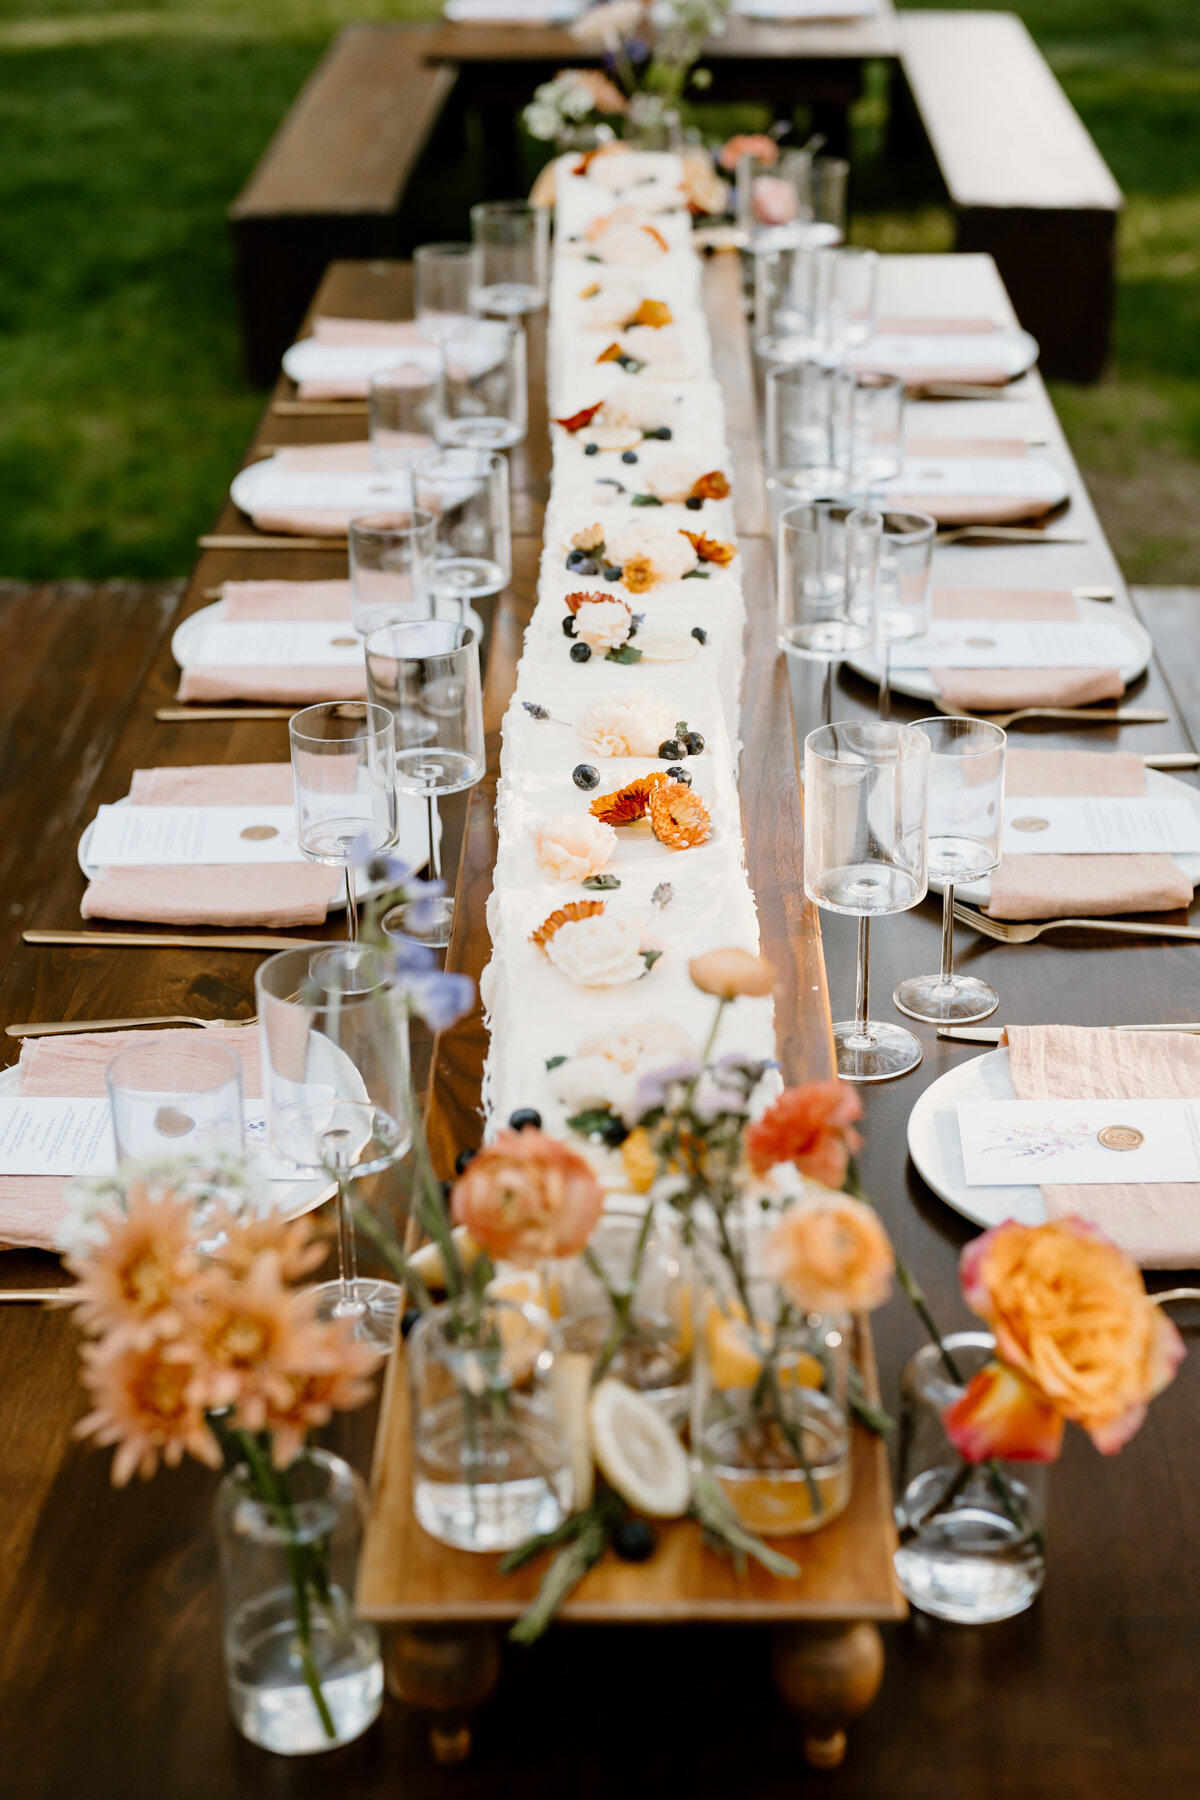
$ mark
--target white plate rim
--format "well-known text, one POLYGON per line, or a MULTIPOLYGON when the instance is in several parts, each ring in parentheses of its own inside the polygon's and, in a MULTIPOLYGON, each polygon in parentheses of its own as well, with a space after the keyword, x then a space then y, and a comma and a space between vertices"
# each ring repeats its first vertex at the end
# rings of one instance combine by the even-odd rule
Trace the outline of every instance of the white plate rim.
POLYGON ((409 345, 380 343, 374 344, 337 345, 321 342, 312 336, 295 341, 284 353, 281 364, 284 373, 295 382, 337 379, 359 379, 358 375, 339 370, 333 375, 320 373, 322 354, 350 349, 364 352, 364 362, 372 355, 383 359, 377 369, 363 370, 361 378, 365 383, 372 375, 414 361, 421 367, 436 368, 440 361, 438 346, 430 340, 423 344, 409 345))
MULTIPOLYGON (((257 504, 256 489, 262 485, 276 458, 272 455, 249 464, 237 472, 230 486, 230 496, 234 503, 247 517, 251 517, 257 504)), ((407 504, 407 496, 398 489, 389 484, 387 492, 381 491, 375 499, 364 499, 359 510, 366 512, 386 508, 389 504, 400 505, 407 504)), ((295 508, 297 514, 354 511, 343 504, 334 504, 327 507, 311 504, 295 508)), ((383 484, 390 483, 387 474, 381 471, 366 470, 362 471, 343 471, 343 473, 361 473, 383 484)))
MULTIPOLYGON (((1005 366, 1006 382, 995 385, 1003 386, 1020 379, 1036 366, 1040 356, 1040 346, 1031 333, 1016 324, 1004 324, 996 327, 993 335, 1011 347, 1012 355, 1001 360, 1005 366), (1010 359, 1013 364, 1011 369, 1006 366, 1010 359)), ((956 379, 955 369, 951 364, 938 379, 952 384, 956 379)), ((889 332, 881 335, 892 336, 927 335, 889 332)), ((886 359, 879 360, 886 368, 886 359)), ((903 370, 898 368, 895 372, 903 374, 903 370)))
MULTIPOLYGON (((227 602, 223 598, 199 609, 181 622, 173 634, 171 641, 171 654, 181 670, 197 665, 195 657, 191 653, 191 647, 196 637, 208 626, 225 620, 227 602)), ((438 599, 438 617, 446 616, 454 623, 459 623, 459 603, 447 597, 438 599)), ((482 620, 473 607, 468 607, 462 621, 473 628, 481 645, 484 641, 484 626, 482 620)), ((306 703, 296 703, 298 709, 306 703)))
POLYGON ((971 1089, 981 1085, 984 1069, 1008 1080, 1009 1049, 999 1048, 956 1065, 922 1091, 910 1112, 907 1129, 908 1150, 915 1168, 936 1196, 969 1221, 986 1229, 1015 1217, 1025 1224, 1045 1223, 1046 1215, 1041 1186, 1009 1188, 976 1188, 958 1187, 943 1165, 935 1121, 940 1115, 954 1110, 959 1100, 969 1097, 971 1089), (970 1198, 974 1195, 992 1196, 991 1200, 970 1198))

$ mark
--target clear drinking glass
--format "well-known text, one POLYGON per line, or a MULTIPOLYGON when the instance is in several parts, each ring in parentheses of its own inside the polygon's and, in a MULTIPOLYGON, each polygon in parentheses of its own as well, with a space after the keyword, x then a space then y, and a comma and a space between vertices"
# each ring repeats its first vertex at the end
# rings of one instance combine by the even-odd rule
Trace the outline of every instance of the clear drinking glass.
POLYGON ((518 315, 536 311, 547 303, 550 214, 548 207, 534 207, 524 200, 482 202, 472 206, 470 214, 474 244, 482 251, 482 279, 474 301, 477 311, 489 314, 518 315))
POLYGON ((448 1304, 423 1317, 409 1336, 406 1348, 413 1427, 413 1508, 419 1524, 437 1540, 467 1551, 505 1551, 536 1534, 555 1530, 570 1513, 574 1487, 564 1426, 555 1402, 554 1367, 559 1335, 547 1312, 530 1304, 492 1300, 485 1302, 477 1322, 465 1330, 448 1304))
POLYGON ((848 463, 838 458, 848 456, 849 440, 848 412, 850 387, 846 376, 812 362, 773 367, 767 373, 765 395, 766 458, 768 501, 773 522, 785 508, 803 501, 849 499, 851 481, 848 463))
POLYGON ((880 669, 879 718, 889 718, 891 679, 890 645, 925 634, 930 623, 932 561, 937 529, 936 521, 927 514, 884 510, 875 614, 880 669))
POLYGON ((851 444, 847 459, 855 487, 861 493, 864 504, 879 497, 877 489, 899 476, 903 458, 905 388, 902 378, 892 373, 868 370, 847 371, 850 384, 850 418, 851 444))
POLYGON ((797 228, 807 209, 807 171, 802 161, 794 159, 786 168, 780 159, 766 159, 748 152, 738 159, 735 180, 736 220, 748 248, 756 254, 789 246, 797 243, 797 228))
POLYGON ((770 363, 801 363, 817 357, 821 347, 817 318, 817 260, 815 251, 804 246, 778 246, 760 249, 754 256, 754 341, 757 352, 770 363))
POLYGON ((438 242, 416 247, 413 258, 414 313, 424 332, 432 339, 439 341, 471 319, 475 311, 475 296, 482 283, 483 260, 480 248, 475 243, 455 242, 438 242))
POLYGON ((885 1081, 918 1066, 922 1053, 918 1040, 905 1029, 869 1019, 869 934, 871 917, 911 909, 927 892, 926 839, 930 745, 925 733, 909 726, 869 720, 855 720, 821 726, 805 739, 804 880, 806 894, 818 907, 859 918, 855 1019, 833 1025, 838 1074, 849 1081, 885 1081))
POLYGON ((437 443, 439 423, 444 409, 444 370, 440 359, 434 368, 410 361, 372 376, 369 385, 369 435, 374 466, 388 472, 408 469, 437 443))
POLYGON ((393 848, 397 841, 397 806, 392 774, 395 746, 393 721, 387 709, 359 701, 322 702, 295 713, 288 722, 301 851, 309 860, 344 868, 349 940, 356 941, 358 929, 353 858, 365 848, 372 855, 393 848))
POLYGON ((320 1316, 353 1319, 356 1334, 384 1353, 391 1349, 402 1290, 392 1281, 358 1277, 351 1185, 355 1180, 385 1171, 401 1160, 411 1144, 410 1087, 407 1014, 386 983, 378 955, 363 945, 318 944, 279 953, 260 965, 255 979, 267 1128, 272 1150, 299 1169, 324 1172, 338 1184, 338 1278, 315 1288, 320 1316))
POLYGON ((419 507, 360 516, 349 523, 348 536, 352 615, 355 629, 362 638, 383 626, 429 616, 433 607, 433 575, 438 525, 432 513, 419 507))
POLYGON ((505 450, 524 441, 527 428, 526 336, 522 327, 513 320, 481 319, 447 326, 442 339, 445 357, 446 403, 439 436, 443 444, 486 450, 505 450))
POLYGON ((413 472, 416 503, 435 520, 431 586, 436 600, 458 601, 460 621, 465 622, 467 606, 472 600, 502 591, 511 579, 511 535, 508 464, 502 455, 484 450, 453 448, 434 452, 421 459, 413 472))
POLYGON ((198 1161, 213 1153, 240 1153, 244 1140, 242 1070, 240 1058, 231 1047, 205 1038, 205 1033, 170 1033, 171 1038, 187 1038, 177 1048, 157 1033, 119 1053, 107 1066, 106 1077, 118 1164, 184 1154, 198 1161))
MULTIPOLYGON (((478 641, 472 629, 440 620, 384 628, 366 641, 367 691, 378 706, 386 707, 395 722, 395 784, 399 791, 425 795, 428 810, 430 872, 437 878, 441 873, 437 809, 438 796, 461 791, 481 780, 486 763, 478 641)), ((439 901, 433 923, 417 933, 427 943, 439 948, 449 944, 454 902, 448 895, 439 901)), ((393 908, 382 920, 384 929, 405 932, 408 907, 393 908)), ((428 919, 430 908, 423 902, 423 919, 428 919)))
POLYGON ((360 1737, 381 1712, 384 1674, 377 1631, 354 1614, 353 1598, 364 1507, 363 1483, 347 1463, 325 1451, 307 1448, 291 1466, 274 1477, 280 1498, 268 1502, 245 1463, 224 1475, 214 1506, 224 1605, 224 1648, 230 1708, 236 1728, 251 1742, 280 1755, 307 1755, 331 1749, 360 1737), (320 1716, 310 1681, 316 1679, 333 1729, 332 1736, 320 1716))
POLYGON ((996 990, 977 977, 953 974, 953 904, 955 883, 976 881, 1000 864, 1006 734, 1000 727, 982 720, 936 716, 916 721, 914 728, 924 732, 930 743, 927 874, 932 882, 943 884, 942 960, 939 974, 908 978, 894 990, 894 1005, 908 1016, 935 1024, 966 1023, 986 1018, 999 1006, 996 990))
POLYGON ((878 268, 878 254, 873 250, 845 245, 816 251, 817 314, 821 353, 829 361, 840 361, 848 351, 865 343, 874 333, 878 268))
POLYGON ((830 724, 834 665, 847 655, 867 647, 872 641, 873 600, 882 520, 878 513, 826 501, 787 508, 778 519, 776 561, 778 646, 789 655, 824 664, 823 719, 830 724))
POLYGON ((967 1382, 994 1355, 994 1339, 986 1332, 960 1332, 943 1339, 953 1375, 937 1345, 927 1344, 910 1359, 904 1370, 896 1512, 900 1541, 893 1560, 899 1584, 912 1605, 936 1617, 964 1624, 983 1624, 1007 1618, 1027 1609, 1041 1589, 1044 1577, 1044 1525, 1047 1465, 1030 1462, 995 1461, 975 1466, 965 1463, 946 1437, 942 1421, 945 1410, 961 1398, 967 1382))
MULTIPOLYGON (((809 186, 811 217, 805 228, 801 241, 814 247, 826 247, 844 243, 846 232, 847 206, 847 191, 850 165, 847 160, 833 156, 822 156, 812 159, 809 174, 809 186)), ((789 156, 802 152, 785 153, 784 161, 789 156)))

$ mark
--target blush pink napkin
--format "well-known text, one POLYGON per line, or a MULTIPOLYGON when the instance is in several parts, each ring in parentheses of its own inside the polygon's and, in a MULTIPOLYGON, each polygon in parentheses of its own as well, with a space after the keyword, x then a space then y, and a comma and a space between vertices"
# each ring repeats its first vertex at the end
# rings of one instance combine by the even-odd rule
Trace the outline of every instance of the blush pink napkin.
MULTIPOLYGON (((1193 895, 1192 884, 1168 854, 1098 855, 1017 855, 1008 855, 990 878, 989 914, 1002 919, 1035 919, 1066 916, 1103 916, 1126 913, 1156 912, 1188 907, 1193 895)), ((1139 795, 1145 793, 1145 768, 1138 754, 1077 751, 1030 751, 1009 749, 1006 757, 1005 786, 1006 797, 1139 795)))
MULTIPOLYGON (((319 317, 313 321, 312 341, 333 345, 378 345, 401 348, 419 346, 428 348, 430 341, 415 321, 384 321, 319 317)), ((297 384, 297 398, 310 401, 352 399, 367 399, 368 383, 362 377, 345 376, 306 380, 297 384)))
MULTIPOLYGON (((276 452, 273 462, 278 469, 309 473, 375 472, 369 442, 361 441, 332 444, 289 447, 276 452)), ((367 506, 353 509, 289 509, 265 506, 250 514, 257 528, 266 533, 342 538, 346 536, 351 518, 371 509, 367 506)), ((385 499, 382 503, 385 508, 391 503, 385 499)))
MULTIPOLYGON (((82 916, 163 924, 282 927, 321 924, 343 880, 340 871, 319 863, 221 866, 129 867, 102 869, 85 891, 81 905, 82 916)), ((199 766, 134 771, 130 794, 132 804, 173 805, 285 805, 295 800, 291 763, 199 766)))
MULTIPOLYGON (((1125 692, 1119 669, 969 669, 931 668, 930 675, 938 690, 940 704, 948 709, 981 712, 1035 705, 1076 706, 1119 697, 1125 692)), ((1016 590, 981 588, 934 588, 932 600, 933 618, 961 620, 968 619, 1076 621, 1079 614, 1073 594, 1063 590, 1016 590)))
MULTIPOLYGON (((994 320, 979 318, 948 318, 883 316, 876 319, 874 329, 876 336, 894 336, 989 335, 998 330, 994 320)), ((998 361, 994 363, 949 366, 945 364, 907 365, 903 371, 906 387, 912 388, 935 382, 950 382, 968 385, 1005 386, 1015 378, 998 361)), ((865 352, 860 352, 850 360, 854 365, 864 367, 880 366, 878 362, 871 362, 869 346, 865 352)))
MULTIPOLYGON (((942 525, 1015 523, 1040 518, 1055 510, 1062 503, 1035 496, 1009 495, 991 497, 984 495, 957 496, 951 493, 904 495, 902 489, 902 472, 894 492, 889 491, 887 504, 890 509, 908 508, 926 513, 942 525)), ((1027 445, 1018 439, 915 438, 905 440, 905 454, 912 457, 963 458, 1014 458, 1027 456, 1027 445)))
MULTIPOLYGON (((1200 1099, 1200 1038, 1182 1033, 1136 1033, 1064 1026, 1008 1027, 1011 1077, 1017 1099, 1200 1099)), ((1167 1269, 1200 1267, 1200 1185, 1160 1183, 1114 1185, 1045 1186, 1042 1190, 1048 1217, 1053 1220, 1075 1215, 1098 1227, 1142 1267, 1167 1269)), ((1118 1108, 1112 1122, 1120 1123, 1118 1108)))
MULTIPOLYGON (((17 1092, 25 1097, 94 1098, 106 1095, 105 1071, 113 1058, 130 1045, 155 1041, 161 1045, 164 1081, 187 1091, 193 1046, 216 1040, 231 1047, 242 1061, 244 1097, 255 1098, 262 1096, 258 1028, 226 1028, 215 1026, 203 1031, 185 1028, 155 1032, 135 1031, 84 1034, 25 1041, 18 1066, 17 1092)), ((62 1177, 0 1176, 0 1245, 54 1249, 56 1229, 64 1211, 62 1196, 67 1183, 62 1177)))
MULTIPOLYGON (((243 666, 227 667, 194 665, 182 671, 177 698, 185 702, 218 702, 237 700, 284 703, 364 698, 366 693, 365 669, 338 667, 243 666)), ((223 587, 224 623, 301 622, 351 621, 350 583, 346 580, 305 582, 277 580, 227 583, 223 587)))

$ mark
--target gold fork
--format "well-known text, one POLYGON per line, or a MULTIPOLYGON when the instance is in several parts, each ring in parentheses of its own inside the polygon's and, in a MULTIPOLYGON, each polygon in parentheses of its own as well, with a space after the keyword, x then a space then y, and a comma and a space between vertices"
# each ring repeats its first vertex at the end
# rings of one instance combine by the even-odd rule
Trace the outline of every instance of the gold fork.
POLYGON ((1096 724, 1146 724, 1167 722, 1170 714, 1161 710, 1134 708, 1055 707, 1034 705, 998 713, 975 713, 941 707, 946 716, 969 718, 981 717, 1001 728, 1027 718, 1038 718, 1096 724))
POLYGON ((9 1024, 5 1029, 5 1034, 14 1038, 26 1038, 65 1034, 83 1034, 100 1031, 162 1026, 176 1024, 205 1028, 222 1027, 251 1027, 257 1025, 257 1018, 245 1019, 209 1019, 180 1015, 170 1015, 158 1017, 67 1021, 42 1023, 34 1022, 9 1024))
POLYGON ((1088 930, 1127 935, 1159 937, 1200 943, 1200 929, 1179 926, 1102 918, 1065 918, 1027 922, 1001 921, 955 900, 952 906, 955 920, 974 929, 987 938, 1006 944, 1024 944, 1034 941, 1046 932, 1064 928, 1088 930))
POLYGON ((1083 544, 1089 541, 1086 533, 1031 527, 976 524, 939 529, 936 542, 943 546, 961 541, 993 541, 1031 543, 1083 544))

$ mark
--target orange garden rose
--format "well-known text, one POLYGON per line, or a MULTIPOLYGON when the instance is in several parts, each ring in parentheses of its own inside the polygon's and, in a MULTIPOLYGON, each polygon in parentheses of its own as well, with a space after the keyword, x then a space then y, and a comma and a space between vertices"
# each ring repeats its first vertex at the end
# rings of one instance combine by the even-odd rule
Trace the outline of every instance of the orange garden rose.
POLYGON ((601 1213, 604 1193, 588 1163, 574 1150, 534 1128, 518 1131, 504 1129, 472 1159, 450 1194, 453 1222, 465 1226, 473 1239, 496 1258, 530 1266, 545 1258, 565 1257, 581 1253, 601 1213))
POLYGON ((804 1175, 834 1190, 845 1183, 850 1156, 858 1150, 862 1141, 852 1125, 862 1116, 861 1100, 850 1086, 835 1078, 785 1090, 761 1118, 747 1128, 744 1141, 747 1162, 752 1172, 760 1176, 779 1163, 791 1163, 804 1175))
POLYGON ((1150 1400, 1170 1382, 1185 1351, 1177 1330, 1147 1295, 1140 1272, 1119 1248, 1085 1221, 1071 1218, 1032 1227, 1009 1221, 975 1239, 963 1252, 960 1269, 966 1303, 993 1329, 997 1359, 975 1375, 962 1398, 943 1416, 949 1437, 967 1461, 978 1462, 997 1455, 1051 1461, 1059 1452, 1063 1419, 1080 1425, 1104 1454, 1117 1452, 1140 1427, 1150 1400))
POLYGON ((889 1298, 895 1258, 888 1238, 873 1208, 844 1194, 814 1187, 803 1198, 783 1211, 764 1248, 764 1264, 768 1274, 801 1311, 816 1313, 873 1311, 889 1298))
POLYGON ((714 950, 692 959, 688 966, 689 977, 698 989, 728 1002, 740 996, 762 997, 771 994, 775 978, 774 968, 766 959, 735 947, 714 950))
POLYGON ((752 155, 765 166, 773 167, 778 160, 779 148, 775 139, 763 133, 739 134, 732 137, 722 146, 717 159, 721 167, 730 172, 734 172, 740 159, 746 155, 752 155))

